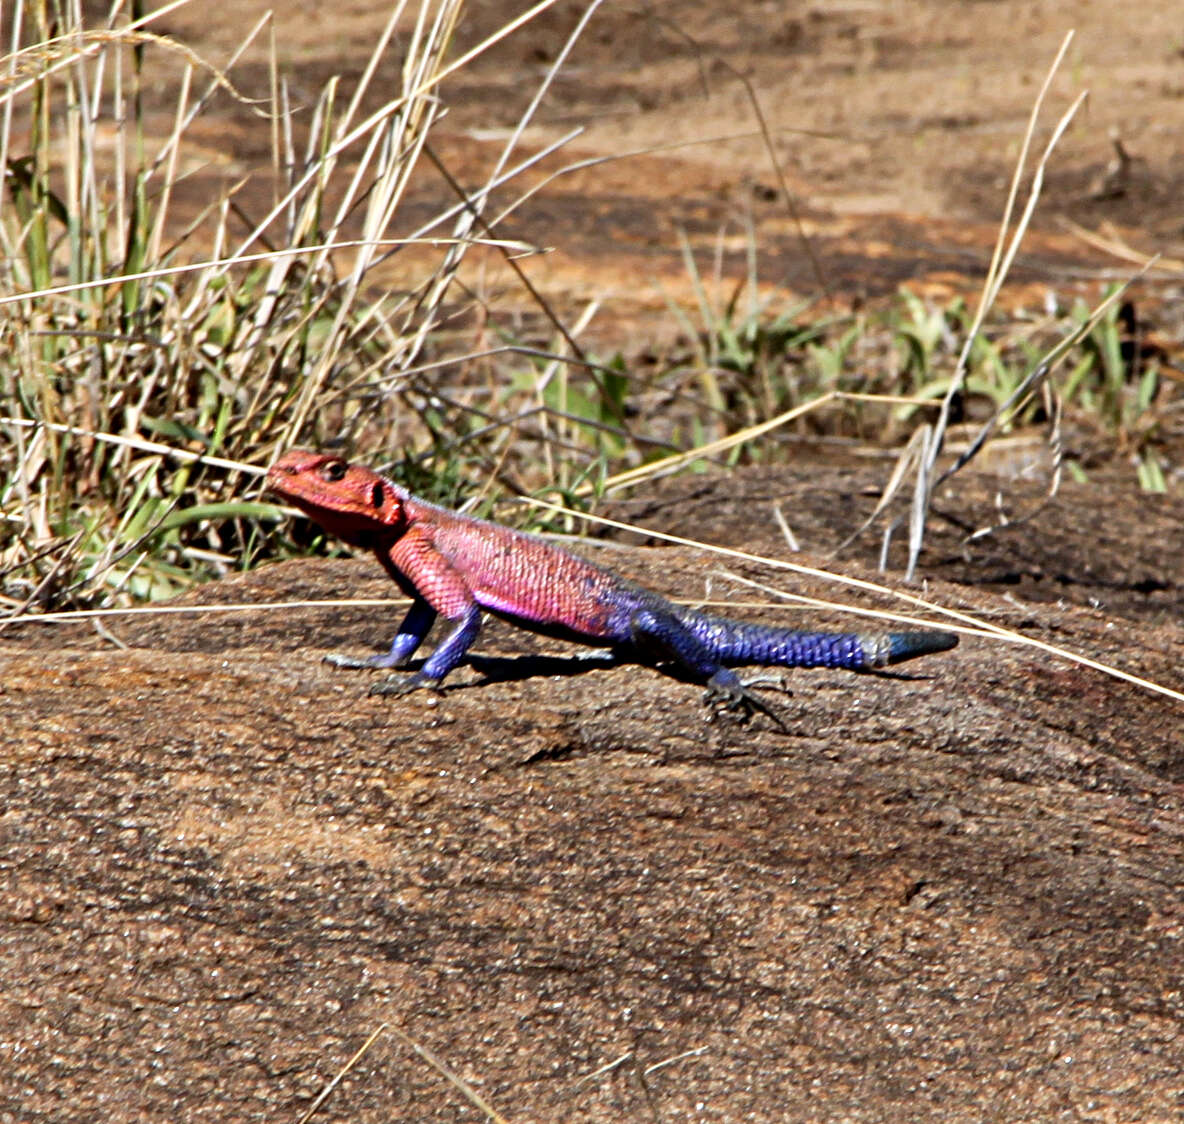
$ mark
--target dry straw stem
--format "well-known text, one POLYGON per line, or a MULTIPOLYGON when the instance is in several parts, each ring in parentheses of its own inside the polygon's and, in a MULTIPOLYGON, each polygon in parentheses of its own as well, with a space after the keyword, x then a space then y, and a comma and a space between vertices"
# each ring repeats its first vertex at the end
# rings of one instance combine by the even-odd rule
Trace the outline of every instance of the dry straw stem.
MULTIPOLYGON (((1 96, 8 103, 63 68, 70 67, 112 45, 134 45, 152 44, 181 54, 193 65, 211 72, 218 84, 237 100, 246 105, 256 105, 255 101, 244 96, 235 88, 221 69, 213 66, 176 40, 140 29, 189 4, 192 0, 175 0, 144 15, 122 27, 88 31, 73 30, 65 35, 55 37, 29 47, 11 52, 9 56, 9 76, 0 78, 0 87, 8 86, 1 96), (21 70, 32 75, 22 82, 17 83, 16 76, 21 70)), ((123 4, 117 2, 109 15, 112 21, 123 4)), ((18 16, 22 0, 17 0, 18 16)))
MULTIPOLYGON (((352 121, 360 102, 361 90, 354 97, 325 152, 292 185, 241 244, 227 264, 235 264, 314 180, 325 183, 342 154, 360 139, 371 138, 363 164, 376 153, 376 140, 382 135, 384 150, 375 189, 368 198, 366 228, 371 243, 393 214, 405 188, 417 154, 422 148, 439 107, 430 94, 448 77, 557 2, 544 0, 509 22, 453 62, 443 63, 463 1, 445 0, 427 27, 428 4, 421 6, 404 72, 405 91, 352 128, 352 121)), ((321 361, 304 383, 286 432, 287 443, 296 438, 321 394, 346 330, 345 311, 352 309, 365 269, 373 263, 372 251, 362 250, 347 284, 345 301, 340 302, 321 361)), ((406 364, 414 361, 426 335, 418 329, 408 337, 402 334, 390 341, 404 353, 406 364)), ((364 73, 363 83, 368 82, 376 68, 375 60, 383 49, 405 4, 399 4, 392 16, 364 73)), ((421 323, 434 323, 433 312, 446 294, 448 283, 433 285, 427 301, 428 313, 421 323)), ((352 200, 358 176, 346 197, 352 200)), ((310 221, 314 211, 305 210, 305 222, 310 221)), ((450 282, 454 270, 442 271, 450 282)), ((339 222, 346 212, 338 212, 339 222)))
MULTIPOLYGON (((121 273, 116 276, 37 289, 0 296, 0 307, 42 300, 65 295, 78 294, 135 281, 148 281, 195 273, 200 273, 226 266, 248 265, 288 258, 297 258, 332 250, 376 247, 398 248, 416 245, 435 247, 447 247, 456 243, 457 239, 442 236, 436 237, 411 236, 403 238, 371 239, 351 239, 315 242, 309 245, 268 250, 251 254, 216 257, 174 266, 164 266, 138 272, 121 273)), ((533 245, 512 239, 468 239, 469 244, 482 245, 518 252, 532 252, 533 245)))
MULTIPOLYGON (((983 425, 978 433, 969 443, 967 448, 952 465, 943 472, 934 483, 935 488, 952 476, 974 457, 1009 411, 1034 391, 1073 347, 1088 335, 1101 322, 1107 311, 1123 297, 1130 285, 1148 272, 1159 259, 1153 257, 1145 261, 1137 274, 1128 279, 1106 298, 1076 330, 1065 337, 1045 355, 983 425)), ((883 505, 882 500, 877 507, 877 513, 883 505)))
MULTIPOLYGON (((425 304, 426 314, 418 327, 416 351, 437 320, 443 294, 455 277, 467 241, 478 226, 492 238, 494 226, 485 219, 484 210, 496 185, 503 179, 505 167, 555 78, 603 0, 593 0, 584 11, 554 59, 511 133, 483 188, 469 197, 428 145, 424 149, 450 187, 459 195, 463 209, 453 232, 459 242, 441 264, 425 304)), ((576 361, 582 364, 602 403, 623 427, 624 418, 619 405, 607 390, 596 365, 589 363, 576 338, 598 310, 599 302, 592 302, 574 327, 569 330, 547 300, 531 281, 514 254, 502 249, 503 258, 531 299, 559 334, 576 361)), ((558 479, 552 458, 552 451, 557 442, 547 439, 548 412, 539 412, 539 422, 543 429, 543 453, 549 478, 558 479)), ((545 370, 535 384, 535 396, 540 408, 544 405, 543 394, 559 363, 569 359, 562 355, 545 370)), ((503 448, 502 459, 508 454, 508 445, 503 448)))
MULTIPOLYGON (((423 98, 449 77, 516 30, 556 3, 558 0, 543 0, 507 24, 452 62, 442 66, 438 53, 434 55, 437 66, 410 90, 390 101, 354 127, 338 133, 324 157, 325 161, 332 161, 351 145, 370 134, 385 121, 403 109, 411 100, 423 98)), ((240 253, 245 254, 271 224, 311 181, 323 174, 323 168, 316 164, 301 176, 241 243, 240 253)), ((228 260, 229 265, 238 260, 238 255, 232 255, 228 260)), ((437 39, 432 45, 434 50, 441 46, 437 39)))
MULTIPOLYGON (((458 1075, 431 1050, 414 1040, 402 1030, 384 1022, 377 1027, 358 1050, 323 1089, 296 1124, 307 1124, 337 1088, 341 1081, 356 1065, 382 1034, 388 1031, 425 1061, 459 1091, 490 1120, 498 1124, 509 1124, 508 1120, 489 1104, 471 1085, 458 1075)), ((639 1071, 642 1078, 691 1057, 702 1056, 710 1047, 699 1046, 652 1064, 639 1071)), ((635 1057, 635 1052, 630 1050, 577 1081, 572 1088, 572 1093, 584 1085, 612 1071, 635 1057)))
MULTIPOLYGON (((1127 288, 1150 268, 1157 259, 1146 261, 1137 276, 1127 280, 1104 300, 1076 330, 1066 336, 1037 363, 983 424, 958 457, 926 490, 917 489, 914 493, 914 517, 923 519, 925 512, 918 509, 918 497, 924 496, 927 502, 933 491, 973 459, 1012 409, 1018 409, 1044 382, 1061 359, 1096 327, 1106 313, 1125 293, 1127 288)), ((922 424, 912 435, 897 460, 892 473, 873 510, 864 521, 841 542, 831 554, 836 555, 861 536, 889 505, 904 486, 911 470, 916 469, 921 476, 928 477, 933 465, 925 463, 925 458, 931 454, 936 440, 932 427, 922 424)), ((1022 517, 1009 518, 1006 523, 977 530, 971 537, 980 538, 1005 525, 1013 525, 1031 518, 1041 510, 1056 493, 1060 480, 1059 454, 1047 493, 1037 506, 1022 517)), ((886 570, 890 536, 887 532, 884 537, 879 568, 886 570)), ((910 567, 915 566, 915 559, 910 556, 910 567)))
MULTIPOLYGON (((718 146, 732 141, 753 139, 762 136, 761 130, 742 130, 712 136, 647 145, 610 154, 583 158, 564 165, 547 174, 513 199, 490 223, 494 228, 510 216, 533 197, 563 177, 604 164, 617 162, 640 156, 704 146, 718 146)), ((770 130, 771 134, 801 136, 832 140, 832 133, 789 126, 770 130)), ((551 150, 564 146, 584 132, 583 126, 572 130, 559 141, 551 146, 551 150)))
POLYGON ((1043 103, 1073 37, 1073 31, 1068 31, 1035 100, 1016 164, 998 235, 975 315, 965 340, 937 420, 931 431, 924 427, 910 522, 909 549, 906 579, 913 579, 923 543, 924 532, 933 490, 935 464, 943 446, 953 401, 963 388, 968 373, 971 348, 1004 282, 1028 227, 1042 188, 1046 165, 1054 148, 1086 96, 1085 91, 1077 97, 1055 127, 1036 166, 1025 207, 1009 239, 1009 231, 1024 169, 1043 103))
MULTIPOLYGON (((713 53, 710 58, 710 67, 723 69, 743 86, 768 158, 770 170, 778 182, 788 217, 797 233, 799 242, 810 263, 818 288, 829 303, 834 299, 826 278, 822 264, 806 231, 796 197, 790 188, 784 170, 784 162, 775 149, 772 134, 760 100, 749 77, 721 56, 713 53)), ((650 12, 651 18, 685 41, 695 53, 699 63, 701 79, 706 87, 708 69, 702 44, 676 21, 665 19, 655 12, 650 12)))
POLYGON ((1082 241, 1089 245, 1124 261, 1140 266, 1140 275, 1163 278, 1172 278, 1184 272, 1184 260, 1167 257, 1161 254, 1148 255, 1135 249, 1111 231, 1108 237, 1084 228, 1066 216, 1058 216, 1058 224, 1082 241))
POLYGON ((772 418, 737 431, 724 437, 608 477, 599 487, 592 483, 586 483, 575 490, 575 495, 588 495, 598 490, 604 494, 630 487, 671 474, 699 460, 712 458, 742 444, 753 441, 802 416, 836 401, 852 401, 899 405, 933 406, 933 401, 918 398, 839 391, 829 391, 818 398, 790 409, 772 418))
MULTIPOLYGON (((406 597, 386 598, 310 599, 258 603, 235 602, 194 605, 161 605, 57 611, 20 619, 21 624, 56 624, 127 617, 212 614, 219 615, 332 608, 395 608, 411 604, 411 599, 406 597)), ((932 628, 932 621, 837 603, 778 591, 776 595, 782 600, 790 599, 801 603, 803 607, 827 609, 932 628)), ((677 603, 701 609, 747 609, 758 610, 783 607, 768 601, 707 600, 697 599, 672 599, 677 603)), ((0 619, 0 630, 14 622, 13 618, 0 619)), ((738 581, 747 580, 721 570, 722 575, 738 581)), ((570 536, 552 536, 564 540, 570 536)), ((296 509, 283 509, 296 514, 296 509)), ((610 545, 597 542, 598 546, 610 545)), ((991 635, 984 632, 974 634, 991 635)))
POLYGON ((186 464, 203 464, 249 475, 264 476, 266 469, 239 461, 179 449, 173 446, 136 437, 127 437, 119 434, 87 430, 70 425, 10 417, 0 417, 0 427, 9 426, 20 429, 41 430, 98 441, 154 455, 161 455, 186 464))
POLYGON ((131 617, 209 614, 219 615, 326 608, 388 608, 411 604, 409 598, 360 598, 342 599, 337 598, 258 603, 217 603, 201 605, 158 605, 97 609, 65 610, 40 614, 21 619, 7 618, 0 620, 0 630, 14 623, 27 624, 57 624, 91 620, 101 620, 119 617, 131 617))
POLYGON ((391 1026, 390 1030, 399 1040, 411 1049, 431 1066, 466 1097, 471 1103, 486 1114, 487 1118, 493 1120, 497 1124, 508 1124, 508 1120, 499 1113, 462 1078, 453 1071, 430 1049, 417 1042, 397 1027, 391 1026))
MULTIPOLYGON (((783 560, 719 546, 602 517, 580 512, 545 501, 523 497, 522 502, 571 519, 587 521, 716 554, 835 583, 885 596, 936 614, 959 625, 954 630, 965 634, 1032 647, 1184 703, 1184 692, 1142 678, 1074 652, 1027 637, 1022 634, 926 599, 862 579, 853 578, 783 560)), ((781 597, 807 601, 812 604, 821 603, 746 582, 781 597)), ((931 626, 934 622, 883 614, 884 619, 899 620, 931 626)), ((850 606, 832 605, 844 611, 865 612, 850 606)))
MULTIPOLYGON (((631 524, 574 511, 541 501, 527 499, 523 502, 568 516, 753 563, 789 571, 893 598, 947 619, 958 624, 953 629, 964 635, 1035 648, 1183 703, 1184 692, 1145 679, 1071 651, 1018 633, 977 617, 886 586, 768 557, 689 539, 631 524)), ((305 608, 385 608, 409 604, 409 598, 354 599, 320 599, 259 603, 229 603, 179 606, 169 605, 58 611, 22 618, 19 623, 54 624, 125 617, 189 614, 223 614, 283 611, 305 608)), ((796 594, 760 583, 728 571, 718 571, 723 577, 759 590, 774 597, 816 610, 822 609, 929 629, 936 623, 931 619, 873 609, 796 594)), ((700 608, 767 609, 773 606, 768 602, 694 600, 682 602, 700 608)), ((15 622, 16 617, 0 621, 0 630, 15 622)))
POLYGON ((374 1043, 389 1026, 385 1023, 381 1023, 371 1034, 345 1065, 321 1091, 307 1110, 299 1119, 298 1124, 306 1124, 335 1090, 343 1079, 368 1051, 374 1043))
MULTIPOLYGON (((222 68, 201 64, 216 76, 204 93, 191 92, 192 64, 182 76, 171 128, 155 158, 143 157, 143 125, 135 92, 143 82, 138 54, 132 83, 123 80, 127 48, 162 45, 142 32, 86 32, 77 2, 65 15, 75 30, 49 45, 49 67, 62 73, 51 86, 42 65, 34 118, 39 124, 19 202, 34 213, 26 220, 0 197, 0 238, 6 261, 4 295, 13 361, 7 384, 12 442, 5 460, 3 568, 15 588, 48 603, 80 588, 72 574, 85 573, 88 592, 111 597, 126 588, 131 574, 113 575, 110 559, 130 556, 121 534, 138 544, 159 530, 174 508, 189 513, 193 527, 132 564, 148 563, 135 596, 162 596, 198 564, 226 568, 223 527, 244 515, 222 500, 230 483, 221 475, 294 440, 294 402, 310 377, 328 370, 354 386, 349 396, 338 394, 348 426, 367 416, 382 370, 414 355, 399 343, 412 337, 385 317, 384 299, 366 307, 357 299, 362 275, 376 255, 415 243, 455 249, 456 238, 378 238, 391 217, 417 149, 377 124, 327 237, 313 218, 324 210, 322 196, 286 194, 288 246, 259 252, 216 253, 202 262, 174 264, 176 250, 209 214, 221 215, 213 237, 216 252, 227 246, 233 192, 207 209, 174 246, 164 246, 183 133, 221 82, 222 68), (116 136, 113 174, 97 165, 99 112, 109 93, 116 136), (362 239, 333 238, 353 200, 365 197, 362 239), (195 454, 137 434, 143 426, 193 439, 208 452, 195 454), (331 251, 355 249, 353 268, 340 283, 326 264, 331 251), (272 267, 263 292, 248 268, 261 263, 272 267), (199 464, 219 472, 190 478, 187 467, 199 464), (334 324, 326 347, 316 334, 328 319, 334 324), (170 279, 193 274, 193 285, 170 287, 170 279), (66 185, 60 203, 54 192, 58 170, 66 185), (161 457, 184 467, 161 473, 161 457), (289 268, 297 256, 310 260, 299 271, 289 268), (49 283, 68 269, 69 284, 49 283), (373 167, 373 184, 361 177, 373 167)), ((435 12, 432 42, 405 56, 412 78, 448 45, 458 4, 428 4, 420 12, 435 12)), ((316 109, 322 126, 312 128, 307 162, 311 181, 323 187, 332 164, 315 145, 331 127, 328 94, 316 109)), ((273 126, 274 160, 295 169, 290 112, 273 126)), ((28 88, 13 80, 3 96, 2 150, 7 155, 13 132, 14 92, 28 88)), ((416 138, 427 131, 408 110, 395 123, 416 138)), ((262 19, 237 46, 231 66, 267 22, 262 19)), ((238 523, 228 528, 232 541, 252 533, 238 523)), ((534 250, 514 240, 503 247, 509 254, 534 250)), ((8 58, 9 75, 31 59, 8 58)), ((508 33, 521 19, 485 41, 485 47, 508 33)))
MULTIPOLYGON (((407 51, 402 77, 408 92, 386 104, 370 130, 366 149, 327 233, 334 238, 363 189, 364 177, 374 162, 374 175, 364 214, 362 244, 346 282, 321 357, 304 383, 281 443, 293 441, 301 431, 334 367, 337 351, 360 325, 355 319, 355 302, 378 248, 372 243, 381 236, 394 216, 440 105, 429 93, 438 83, 463 1, 446 0, 428 21, 429 4, 421 5, 407 51)), ((353 141, 350 126, 405 5, 395 7, 377 43, 354 96, 338 125, 332 146, 314 168, 322 184, 329 182, 339 158, 353 141)), ((421 343, 390 338, 411 360, 421 343)), ((314 208, 305 207, 306 229, 297 234, 298 239, 310 235, 314 208)), ((317 260, 323 265, 327 261, 323 253, 317 260)), ((361 324, 370 318, 363 314, 361 324)))
MULTIPOLYGON (((1080 654, 1018 633, 977 617, 883 585, 740 550, 727 548, 565 508, 543 501, 524 498, 523 502, 569 518, 591 522, 728 557, 827 581, 892 598, 941 617, 958 624, 955 630, 965 635, 1031 647, 1183 703, 1184 692, 1138 676, 1080 654)), ((97 618, 180 613, 221 613, 284 610, 299 607, 380 607, 405 603, 404 599, 345 599, 256 604, 233 603, 197 606, 153 606, 134 608, 66 611, 35 616, 26 620, 48 624, 97 618)), ((923 627, 933 627, 933 620, 875 610, 803 596, 771 587, 725 571, 724 576, 779 598, 808 606, 923 627)), ((734 602, 721 603, 721 607, 746 607, 734 602)), ((756 608, 769 607, 763 604, 750 606, 756 608)))

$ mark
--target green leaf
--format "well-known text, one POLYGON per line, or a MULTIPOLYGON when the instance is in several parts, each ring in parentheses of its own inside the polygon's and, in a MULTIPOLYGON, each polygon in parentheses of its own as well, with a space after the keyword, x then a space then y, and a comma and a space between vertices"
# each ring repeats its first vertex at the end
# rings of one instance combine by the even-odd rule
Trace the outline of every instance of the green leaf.
POLYGON ((200 430, 178 419, 158 419, 145 414, 141 419, 141 423, 145 429, 157 436, 180 442, 196 442, 205 447, 209 447, 210 442, 207 436, 200 430))
POLYGON ((283 518, 283 509, 274 503, 243 501, 239 502, 229 502, 200 504, 170 512, 162 521, 156 533, 163 533, 180 527, 207 520, 228 520, 238 518, 276 520, 283 518))
POLYGON ((1138 467, 1138 477, 1141 488, 1146 492, 1161 493, 1166 492, 1167 488, 1161 465, 1153 453, 1147 452, 1140 460, 1138 467))

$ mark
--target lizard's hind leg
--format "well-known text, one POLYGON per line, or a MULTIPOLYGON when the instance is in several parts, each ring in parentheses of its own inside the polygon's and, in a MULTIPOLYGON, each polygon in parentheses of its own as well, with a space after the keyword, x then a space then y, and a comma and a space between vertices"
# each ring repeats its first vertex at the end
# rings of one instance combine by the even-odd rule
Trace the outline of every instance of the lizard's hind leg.
POLYGON ((784 732, 789 732, 784 720, 776 711, 753 693, 733 670, 722 665, 714 650, 681 621, 673 612, 659 608, 645 608, 636 610, 629 621, 634 644, 639 648, 659 651, 672 657, 708 685, 704 701, 713 707, 740 714, 745 720, 758 712, 765 714, 784 732))
POLYGON ((775 688, 786 694, 791 694, 780 676, 757 676, 745 682, 730 668, 723 668, 709 679, 704 701, 722 712, 739 714, 742 721, 746 721, 758 712, 765 715, 785 734, 791 733, 784 716, 779 710, 762 700, 751 688, 759 685, 775 688))

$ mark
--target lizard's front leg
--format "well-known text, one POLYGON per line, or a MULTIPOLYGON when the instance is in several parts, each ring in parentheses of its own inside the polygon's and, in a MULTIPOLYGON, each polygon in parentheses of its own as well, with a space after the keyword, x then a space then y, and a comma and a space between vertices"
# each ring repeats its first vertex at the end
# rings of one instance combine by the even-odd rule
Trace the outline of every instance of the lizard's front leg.
MULTIPOLYGON (((401 631, 414 634, 419 630, 416 626, 430 624, 429 615, 439 614, 454 623, 454 627, 425 662, 421 670, 410 676, 392 678, 375 684, 370 688, 370 694, 401 695, 422 687, 434 687, 462 660, 480 630, 481 611, 465 578, 457 568, 437 552, 426 534, 413 526, 380 557, 388 571, 404 589, 413 590, 416 599, 401 631)), ((409 656, 423 636, 413 641, 409 638, 402 644, 397 636, 391 655, 395 654, 396 645, 409 656)))
POLYGON ((324 656, 324 661, 338 667, 350 669, 385 668, 395 668, 403 666, 419 647, 434 623, 438 613, 426 600, 416 597, 404 618, 388 652, 360 658, 335 653, 324 656))
POLYGON ((429 657, 421 670, 409 676, 395 677, 374 684, 368 692, 373 695, 402 695, 423 687, 436 687, 445 675, 460 663, 478 634, 481 622, 481 611, 478 605, 471 603, 454 628, 429 657))

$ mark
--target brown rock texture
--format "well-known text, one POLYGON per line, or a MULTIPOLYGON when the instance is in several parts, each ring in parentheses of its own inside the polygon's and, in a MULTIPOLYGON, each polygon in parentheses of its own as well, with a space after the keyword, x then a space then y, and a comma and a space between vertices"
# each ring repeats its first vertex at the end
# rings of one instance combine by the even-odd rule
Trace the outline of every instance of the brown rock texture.
MULTIPOLYGON (((296 1119, 373 1031, 392 1026, 435 1053, 507 1120, 1174 1120, 1184 1106, 1184 755, 1180 703, 1028 648, 975 639, 897 679, 810 670, 788 674, 790 733, 713 718, 693 684, 492 624, 445 690, 396 700, 366 697, 368 677, 321 665, 324 651, 385 646, 400 610, 365 606, 111 620, 123 650, 75 626, 24 625, 3 635, 0 740, 0 1120, 296 1119)), ((1099 556, 1092 579, 1117 597, 1099 605, 1095 587, 1048 602, 974 588, 972 563, 958 558, 960 582, 931 581, 930 596, 1179 688, 1181 551, 1172 551, 1156 592, 1126 588, 1131 573, 1099 556)), ((325 1120, 479 1120, 485 1116, 387 1028, 319 1110, 325 1120)), ((817 469, 808 494, 793 473, 669 482, 647 511, 655 529, 718 512, 726 540, 731 496, 794 504, 798 536, 823 550, 838 497, 865 495, 876 476, 817 469)), ((389 596, 396 592, 370 561, 290 562, 202 588, 191 605, 389 596)), ((695 551, 586 545, 633 579, 697 598, 717 564, 695 551)), ((1161 522, 1129 503, 1111 529, 1137 554, 1184 524, 1179 501, 1151 500, 1161 522)), ((1040 526, 1070 564, 1089 552, 1069 494, 1047 510, 1040 526)), ((795 591, 835 596, 824 583, 728 565, 795 591)))

